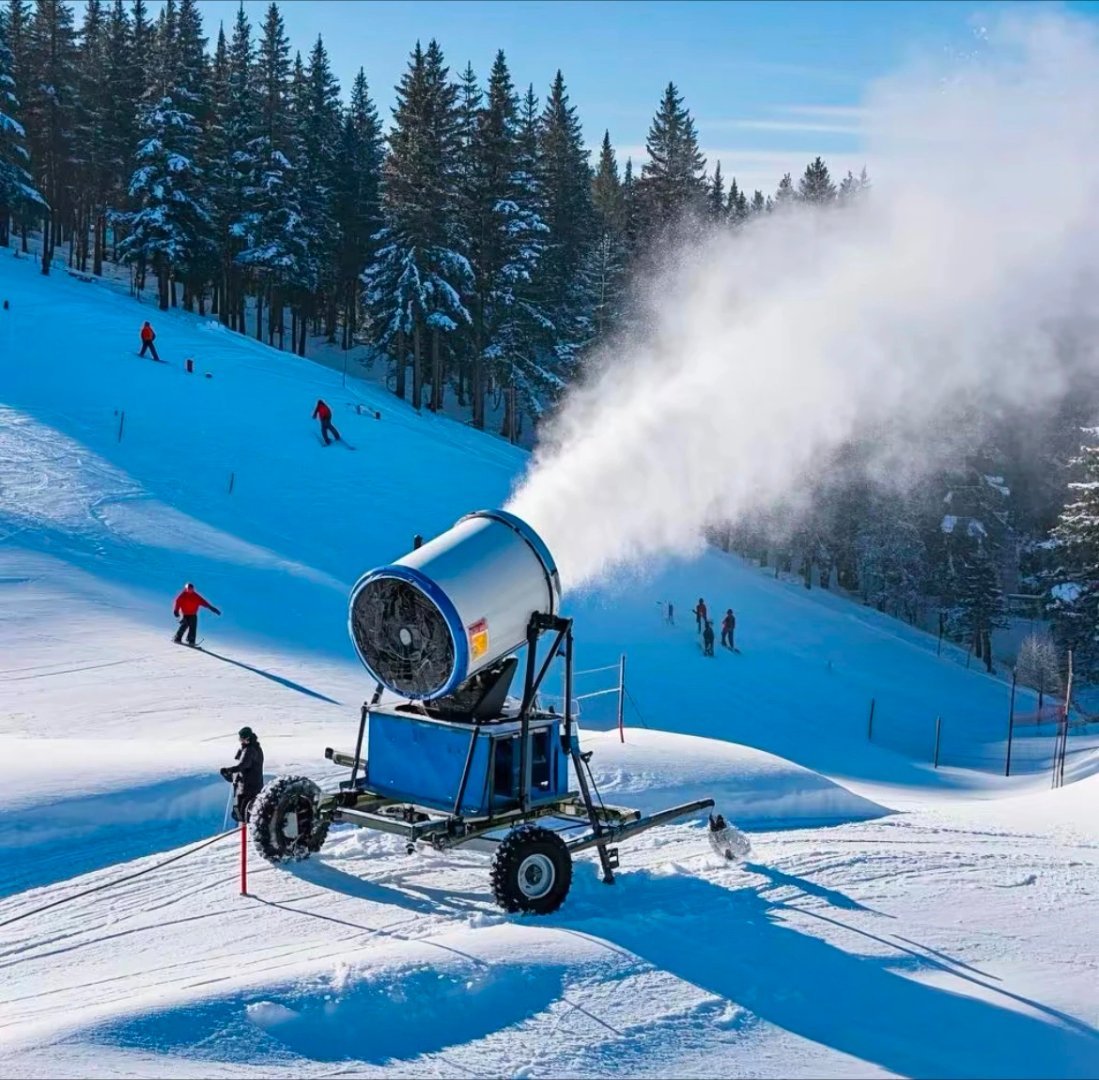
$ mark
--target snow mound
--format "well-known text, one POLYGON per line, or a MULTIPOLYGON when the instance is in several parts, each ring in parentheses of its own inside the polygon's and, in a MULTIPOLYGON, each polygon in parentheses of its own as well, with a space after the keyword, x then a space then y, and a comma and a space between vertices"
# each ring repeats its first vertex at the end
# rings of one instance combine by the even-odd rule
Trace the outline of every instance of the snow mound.
POLYGON ((592 769, 603 798, 647 811, 710 796, 726 819, 740 826, 778 828, 868 820, 891 813, 889 809, 859 795, 820 774, 769 753, 715 739, 627 727, 624 745, 616 732, 591 732, 582 734, 584 750, 593 750, 592 769))

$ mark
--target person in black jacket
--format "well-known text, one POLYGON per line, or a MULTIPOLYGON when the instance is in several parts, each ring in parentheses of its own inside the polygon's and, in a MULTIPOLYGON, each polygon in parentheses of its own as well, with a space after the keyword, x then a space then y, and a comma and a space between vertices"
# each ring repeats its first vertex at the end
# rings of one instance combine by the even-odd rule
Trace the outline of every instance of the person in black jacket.
POLYGON ((714 633, 712 621, 707 619, 702 632, 703 644, 703 655, 712 657, 714 654, 714 633))
POLYGON ((257 737, 250 727, 245 726, 239 730, 240 747, 235 755, 236 764, 221 769, 220 774, 226 780, 234 784, 234 798, 233 819, 239 822, 246 821, 248 810, 253 800, 263 788, 263 752, 257 737))

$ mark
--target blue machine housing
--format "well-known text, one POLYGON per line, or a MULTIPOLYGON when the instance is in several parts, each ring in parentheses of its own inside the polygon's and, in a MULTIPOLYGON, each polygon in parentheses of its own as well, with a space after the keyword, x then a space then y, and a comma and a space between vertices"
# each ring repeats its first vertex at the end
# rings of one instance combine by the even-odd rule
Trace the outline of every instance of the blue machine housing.
MULTIPOLYGON (((398 706, 387 706, 370 710, 366 772, 361 785, 377 795, 467 817, 485 817, 517 806, 520 787, 520 721, 506 719, 485 724, 438 719, 398 706), (468 758, 470 767, 460 806, 456 804, 468 758)), ((560 743, 560 716, 533 714, 530 719, 532 750, 530 796, 531 807, 558 800, 569 794, 569 755, 560 743)))

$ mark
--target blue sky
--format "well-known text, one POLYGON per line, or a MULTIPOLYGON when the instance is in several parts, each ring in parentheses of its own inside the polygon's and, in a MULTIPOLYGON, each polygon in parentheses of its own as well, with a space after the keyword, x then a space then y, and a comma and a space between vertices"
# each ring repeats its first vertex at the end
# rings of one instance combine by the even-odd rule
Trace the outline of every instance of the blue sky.
MULTIPOLYGON (((290 0, 281 4, 292 46, 305 53, 320 32, 344 87, 362 65, 382 114, 388 120, 394 90, 415 40, 437 38, 455 75, 469 61, 483 78, 498 48, 504 48, 515 83, 524 88, 531 81, 540 97, 560 67, 592 146, 608 128, 622 164, 629 153, 640 163, 650 119, 669 80, 676 82, 694 116, 711 167, 716 159, 749 190, 759 186, 769 194, 784 171, 799 172, 813 155, 822 153, 836 172, 860 168, 864 158, 855 109, 868 82, 902 63, 914 50, 967 50, 975 26, 1004 5, 932 0, 761 2, 726 3, 703 0, 628 2, 421 0, 290 0)), ((201 0, 211 45, 221 19, 229 32, 238 0, 201 0)), ((262 20, 267 0, 244 0, 254 26, 262 20)), ((1099 18, 1099 0, 1062 5, 1099 18)))

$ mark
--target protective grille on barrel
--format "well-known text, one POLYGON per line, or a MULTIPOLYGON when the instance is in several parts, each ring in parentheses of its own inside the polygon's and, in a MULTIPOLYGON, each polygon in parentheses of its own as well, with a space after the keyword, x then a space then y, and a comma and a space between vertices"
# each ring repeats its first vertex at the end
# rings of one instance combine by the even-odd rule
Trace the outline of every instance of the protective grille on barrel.
POLYGON ((351 615, 351 629, 357 647, 370 668, 384 684, 412 698, 428 698, 445 686, 454 668, 455 658, 452 636, 439 609, 415 586, 398 578, 380 577, 367 582, 355 595, 351 615))

